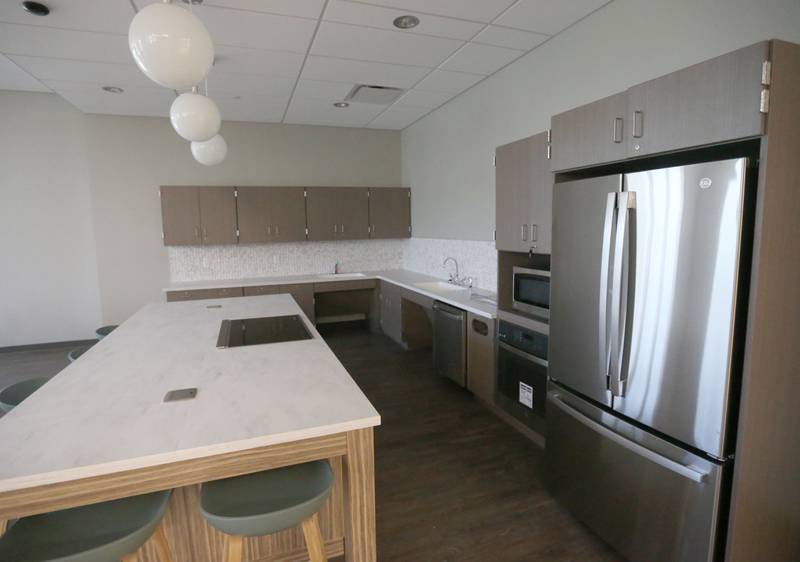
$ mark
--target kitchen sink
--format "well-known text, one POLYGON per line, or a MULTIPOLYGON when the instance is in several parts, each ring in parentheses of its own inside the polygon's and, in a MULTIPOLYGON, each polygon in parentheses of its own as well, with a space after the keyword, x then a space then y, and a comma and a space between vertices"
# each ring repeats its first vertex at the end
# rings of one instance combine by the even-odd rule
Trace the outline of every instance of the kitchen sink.
POLYGON ((322 274, 316 276, 324 279, 339 279, 356 278, 365 277, 365 274, 361 273, 337 273, 333 274, 322 274))
POLYGON ((456 285, 451 283, 440 281, 433 282, 427 282, 415 283, 414 286, 424 290, 438 292, 466 292, 470 290, 469 288, 456 285))

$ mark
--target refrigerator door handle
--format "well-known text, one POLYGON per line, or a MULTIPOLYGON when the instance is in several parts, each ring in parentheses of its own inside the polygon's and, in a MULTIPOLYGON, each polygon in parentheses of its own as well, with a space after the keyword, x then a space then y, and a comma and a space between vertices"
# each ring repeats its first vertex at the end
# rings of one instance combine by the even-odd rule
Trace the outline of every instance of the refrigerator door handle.
POLYGON ((627 377, 623 377, 623 361, 627 311, 628 307, 627 298, 623 300, 623 281, 625 244, 629 214, 628 210, 635 207, 635 193, 629 192, 618 193, 617 202, 617 214, 614 245, 614 260, 612 270, 611 305, 611 331, 610 374, 609 387, 614 396, 623 397, 625 393, 625 383, 627 377))
POLYGON ((674 473, 698 483, 703 483, 708 478, 708 474, 695 469, 663 456, 647 448, 616 433, 602 424, 591 419, 573 408, 557 395, 551 395, 550 399, 554 405, 577 421, 608 439, 638 455, 674 473))
POLYGON ((608 319, 608 304, 609 299, 608 282, 611 265, 610 264, 612 230, 617 197, 617 193, 609 193, 607 197, 603 227, 602 247, 600 273, 600 286, 598 304, 598 348, 600 361, 598 369, 601 376, 606 380, 609 376, 610 346, 608 319))

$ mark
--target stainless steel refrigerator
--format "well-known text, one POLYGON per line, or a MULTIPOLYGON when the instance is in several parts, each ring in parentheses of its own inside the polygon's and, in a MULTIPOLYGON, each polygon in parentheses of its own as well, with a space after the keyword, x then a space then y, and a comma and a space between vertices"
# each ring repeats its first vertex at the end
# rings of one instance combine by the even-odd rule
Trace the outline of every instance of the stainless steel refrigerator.
POLYGON ((742 309, 749 261, 746 186, 748 160, 744 158, 558 183, 554 189, 549 366, 547 417, 546 479, 553 494, 592 529, 632 562, 687 562, 716 560, 726 516, 726 489, 732 466, 740 341, 744 322, 742 309))

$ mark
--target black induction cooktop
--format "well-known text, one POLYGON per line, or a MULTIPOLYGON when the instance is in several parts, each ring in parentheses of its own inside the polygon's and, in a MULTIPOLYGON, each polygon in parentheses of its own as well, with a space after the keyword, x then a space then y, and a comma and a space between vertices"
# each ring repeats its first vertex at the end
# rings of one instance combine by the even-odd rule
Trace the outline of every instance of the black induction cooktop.
POLYGON ((217 348, 224 348, 287 342, 312 339, 312 335, 299 315, 226 320, 222 321, 217 343, 217 348))

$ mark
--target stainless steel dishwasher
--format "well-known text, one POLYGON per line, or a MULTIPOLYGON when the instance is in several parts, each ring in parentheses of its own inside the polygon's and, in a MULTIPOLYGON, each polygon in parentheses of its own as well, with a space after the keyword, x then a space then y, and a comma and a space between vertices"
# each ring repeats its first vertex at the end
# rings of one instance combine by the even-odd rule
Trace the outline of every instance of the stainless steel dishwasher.
POLYGON ((433 305, 434 315, 434 364, 437 371, 440 375, 451 379, 462 387, 466 387, 466 352, 467 316, 465 311, 436 300, 433 305))

